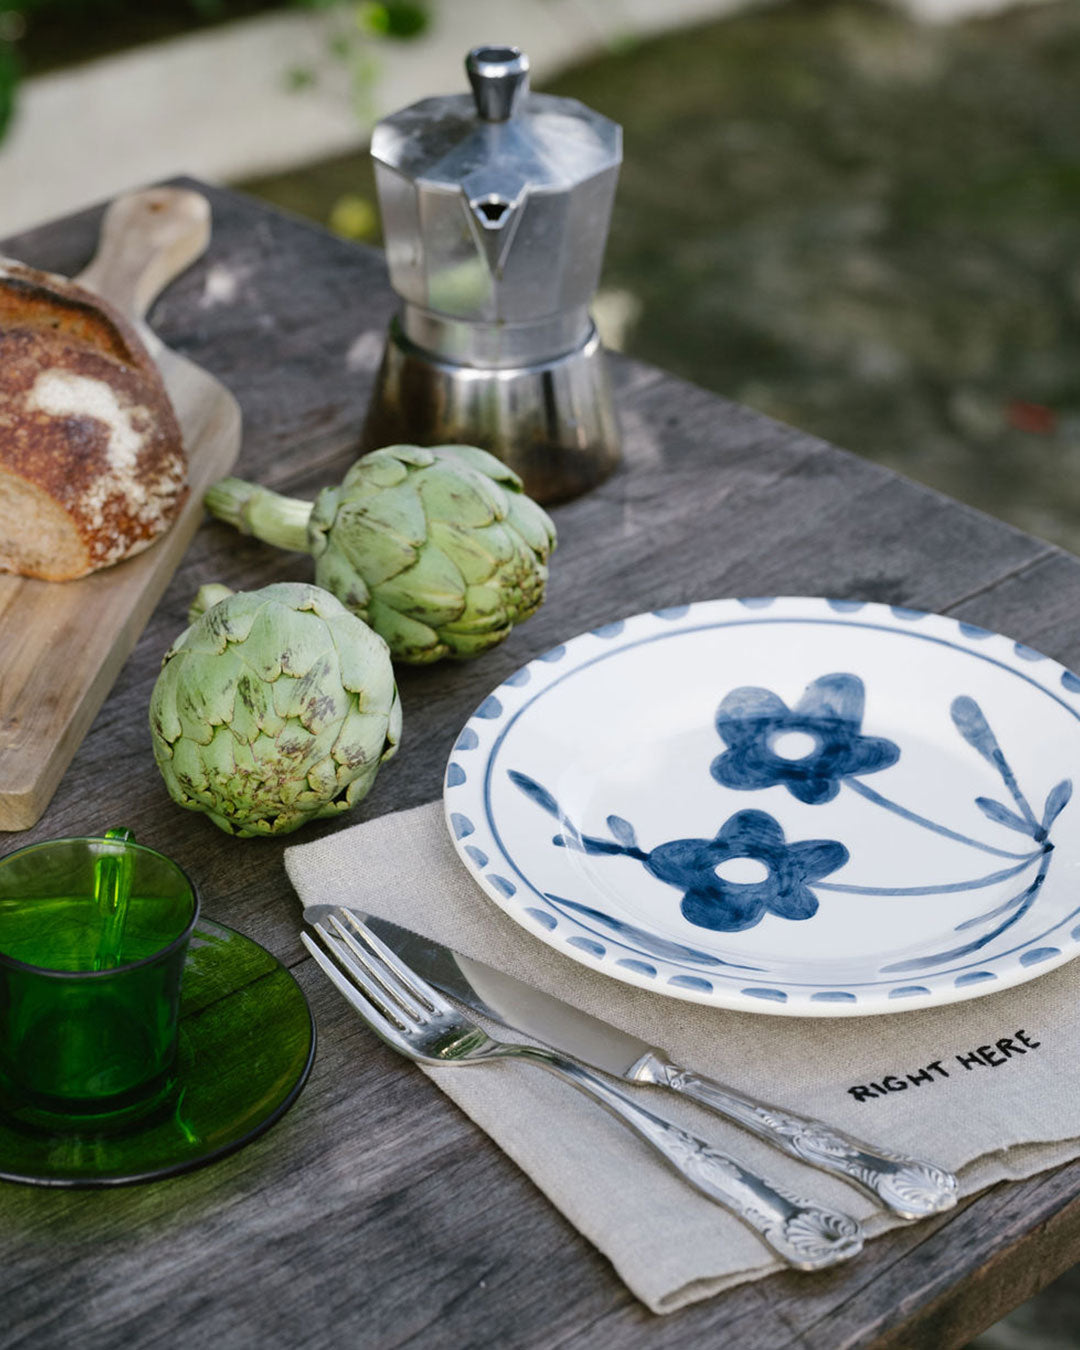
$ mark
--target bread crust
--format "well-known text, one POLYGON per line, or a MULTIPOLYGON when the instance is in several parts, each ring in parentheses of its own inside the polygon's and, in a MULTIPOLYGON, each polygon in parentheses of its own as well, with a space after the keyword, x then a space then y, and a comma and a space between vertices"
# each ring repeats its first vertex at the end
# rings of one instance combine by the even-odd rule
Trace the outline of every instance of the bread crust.
POLYGON ((63 512, 62 545, 42 551, 32 536, 36 521, 19 512, 17 535, 9 517, 0 543, 0 568, 50 580, 69 580, 113 563, 142 550, 172 523, 187 496, 186 463, 180 431, 159 373, 132 326, 101 300, 71 282, 0 260, 0 500, 8 482, 38 490, 63 512))

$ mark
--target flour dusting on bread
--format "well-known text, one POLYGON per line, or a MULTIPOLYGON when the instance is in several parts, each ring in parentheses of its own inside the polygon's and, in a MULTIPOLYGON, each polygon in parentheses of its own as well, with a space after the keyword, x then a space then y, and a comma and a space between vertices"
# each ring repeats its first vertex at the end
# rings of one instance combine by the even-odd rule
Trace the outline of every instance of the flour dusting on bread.
POLYGON ((64 279, 0 259, 0 569, 51 580, 67 580, 111 564, 144 549, 172 523, 186 497, 186 463, 179 429, 158 371, 132 327, 103 301, 64 279))

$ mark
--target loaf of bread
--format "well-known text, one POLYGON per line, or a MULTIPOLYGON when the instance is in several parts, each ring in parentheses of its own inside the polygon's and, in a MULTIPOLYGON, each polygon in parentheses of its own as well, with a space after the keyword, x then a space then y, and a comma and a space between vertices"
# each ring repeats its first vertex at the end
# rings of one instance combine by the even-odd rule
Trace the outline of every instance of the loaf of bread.
POLYGON ((185 457, 180 430, 159 373, 134 328, 104 301, 67 280, 0 257, 0 570, 53 581, 70 580, 120 561, 145 548, 173 522, 187 495, 185 457))

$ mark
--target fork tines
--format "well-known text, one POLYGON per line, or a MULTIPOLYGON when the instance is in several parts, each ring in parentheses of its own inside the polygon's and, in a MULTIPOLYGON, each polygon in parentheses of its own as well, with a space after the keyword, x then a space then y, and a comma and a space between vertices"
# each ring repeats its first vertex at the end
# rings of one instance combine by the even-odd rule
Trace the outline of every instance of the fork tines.
POLYGON ((313 928, 322 940, 333 961, 305 934, 300 934, 304 944, 345 997, 367 1015, 368 1007, 360 1007, 357 997, 361 989, 367 1005, 401 1031, 407 1031, 448 1010, 450 1006, 350 911, 340 907, 327 916, 332 932, 319 922, 313 928))

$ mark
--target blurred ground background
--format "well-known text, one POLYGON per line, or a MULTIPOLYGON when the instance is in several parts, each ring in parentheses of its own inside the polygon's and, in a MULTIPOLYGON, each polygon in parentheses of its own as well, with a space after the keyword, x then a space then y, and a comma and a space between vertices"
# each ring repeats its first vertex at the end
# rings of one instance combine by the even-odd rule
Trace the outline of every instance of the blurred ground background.
MULTIPOLYGON (((606 54, 542 84, 550 92, 579 98, 624 124, 626 154, 608 248, 601 317, 624 350, 906 473, 1080 553, 1080 4, 1067 0, 952 26, 925 25, 863 0, 793 0, 606 54)), ((248 190, 326 222, 341 198, 374 196, 366 153, 247 182, 248 190)))
MULTIPOLYGON (((374 115, 425 94, 463 88, 460 57, 475 40, 519 40, 535 58, 538 88, 578 98, 624 124, 626 152, 597 315, 611 344, 916 478, 1080 553, 1080 4, 1073 0, 1007 6, 1004 0, 791 0, 739 9, 739 0, 396 0, 381 4, 318 0, 290 5, 248 0, 0 0, 0 121, 13 58, 23 65, 24 120, 0 146, 0 224, 19 208, 20 164, 41 162, 26 128, 76 100, 86 126, 105 127, 107 91, 127 70, 124 48, 170 37, 154 86, 177 88, 187 66, 205 74, 184 105, 151 106, 127 139, 94 131, 90 178, 72 176, 70 207, 127 183, 189 170, 228 181, 359 241, 378 243, 378 222, 364 129, 374 115), (236 115, 209 106, 230 69, 235 70, 236 115), (196 125, 206 116, 205 140, 169 140, 175 125, 196 125)), ((1080 1350, 1080 1273, 1073 1272, 979 1338, 972 1350, 1080 1350)))

